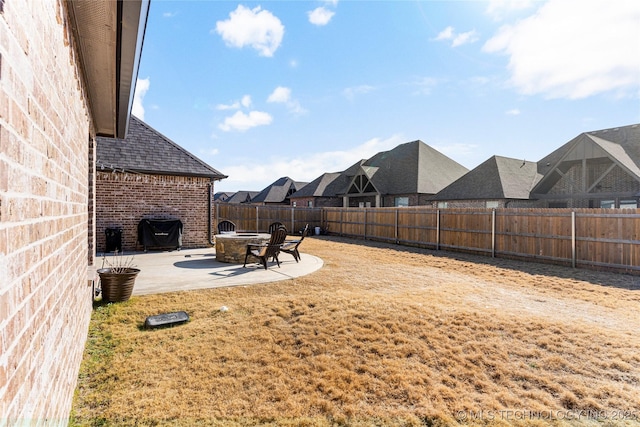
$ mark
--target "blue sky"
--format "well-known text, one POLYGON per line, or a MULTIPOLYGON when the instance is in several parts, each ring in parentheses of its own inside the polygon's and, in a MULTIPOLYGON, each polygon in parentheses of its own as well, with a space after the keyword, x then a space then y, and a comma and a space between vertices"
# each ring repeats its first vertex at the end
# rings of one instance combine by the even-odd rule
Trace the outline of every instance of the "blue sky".
POLYGON ((537 161, 582 132, 640 123, 640 0, 458 1, 335 1, 151 1, 132 113, 228 177, 215 185, 215 191, 260 190, 284 175, 299 181, 311 181, 325 172, 337 172, 376 153, 419 139, 471 170, 493 155, 537 161))

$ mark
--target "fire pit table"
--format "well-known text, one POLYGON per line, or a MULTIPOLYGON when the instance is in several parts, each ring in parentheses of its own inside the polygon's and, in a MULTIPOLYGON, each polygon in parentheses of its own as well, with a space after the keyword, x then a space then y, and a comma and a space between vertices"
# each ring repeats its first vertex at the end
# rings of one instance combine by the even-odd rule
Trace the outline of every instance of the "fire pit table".
POLYGON ((221 262, 232 263, 243 263, 245 258, 246 250, 248 244, 264 244, 269 242, 271 236, 267 233, 222 233, 215 236, 215 242, 216 260, 221 262))

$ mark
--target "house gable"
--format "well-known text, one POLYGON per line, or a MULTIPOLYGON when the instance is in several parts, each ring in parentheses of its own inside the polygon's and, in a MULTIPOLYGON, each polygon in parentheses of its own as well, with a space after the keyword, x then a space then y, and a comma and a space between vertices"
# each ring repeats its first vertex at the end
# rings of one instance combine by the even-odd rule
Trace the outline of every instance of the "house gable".
POLYGON ((640 169, 637 163, 637 159, 631 158, 636 152, 626 150, 623 144, 607 140, 588 133, 583 133, 558 150, 561 154, 553 164, 549 162, 543 163, 542 167, 547 167, 547 171, 539 183, 533 188, 531 198, 545 199, 562 197, 581 198, 620 197, 636 197, 640 191, 640 169))

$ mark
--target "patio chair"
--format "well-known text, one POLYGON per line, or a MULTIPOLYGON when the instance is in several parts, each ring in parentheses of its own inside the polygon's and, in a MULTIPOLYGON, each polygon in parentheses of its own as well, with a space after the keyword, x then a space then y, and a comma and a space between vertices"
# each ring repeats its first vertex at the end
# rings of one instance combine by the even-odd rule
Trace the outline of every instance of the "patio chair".
POLYGON ((285 241, 282 246, 280 250, 283 252, 293 255, 294 258, 298 263, 301 258, 298 249, 299 246, 304 239, 307 234, 309 230, 309 226, 307 223, 304 229, 303 229, 301 238, 299 240, 285 241))
POLYGON ((223 232, 233 232, 236 230, 236 226, 233 222, 226 220, 222 220, 224 221, 219 222, 217 226, 218 232, 220 234, 223 232))
POLYGON ((281 222, 277 222, 277 221, 270 224, 268 229, 268 233, 271 234, 279 228, 282 227, 287 228, 281 222))
POLYGON ((278 256, 281 246, 285 240, 287 235, 287 231, 284 227, 280 227, 271 234, 270 241, 266 244, 255 245, 251 244, 247 245, 244 264, 243 267, 246 267, 247 260, 250 255, 259 259, 265 270, 267 269, 267 260, 270 258, 274 259, 279 267, 280 267, 278 256))

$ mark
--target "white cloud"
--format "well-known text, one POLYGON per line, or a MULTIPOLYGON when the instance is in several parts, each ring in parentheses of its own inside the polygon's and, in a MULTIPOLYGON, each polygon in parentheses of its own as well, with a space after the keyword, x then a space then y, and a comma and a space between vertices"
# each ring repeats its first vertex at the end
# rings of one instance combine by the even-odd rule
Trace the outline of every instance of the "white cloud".
POLYGON ((239 5, 236 10, 229 14, 229 20, 217 21, 215 30, 223 39, 228 46, 239 48, 250 46, 259 52, 261 56, 271 57, 281 44, 284 33, 284 27, 279 19, 270 12, 262 9, 258 6, 252 9, 239 5))
POLYGON ((465 44, 472 43, 478 40, 478 36, 477 31, 473 30, 471 31, 457 34, 452 41, 452 47, 457 47, 465 44))
POLYGON ((522 93, 530 95, 541 94, 549 98, 560 98, 579 99, 610 91, 618 96, 638 96, 640 85, 640 29, 640 3, 636 0, 618 0, 614 2, 586 1, 578 4, 568 1, 549 0, 538 9, 535 14, 512 25, 504 26, 483 46, 483 51, 491 53, 501 53, 509 56, 508 68, 511 74, 509 83, 522 93))
POLYGON ((282 176, 287 176, 298 181, 311 181, 326 172, 340 172, 360 160, 369 158, 381 151, 387 151, 406 141, 398 134, 386 139, 374 138, 347 150, 324 152, 320 152, 302 157, 296 157, 284 158, 280 156, 268 159, 258 164, 249 164, 245 161, 241 160, 235 165, 224 166, 224 173, 230 177, 216 184, 217 188, 223 187, 229 191, 244 190, 250 190, 257 191, 261 190, 282 176))
POLYGON ((241 102, 237 101, 231 104, 219 104, 214 107, 218 110, 236 110, 240 108, 240 103, 241 102))
POLYGON ((486 10, 486 14, 487 14, 497 21, 504 19, 506 15, 510 14, 514 12, 518 12, 529 8, 533 6, 535 0, 490 0, 488 6, 486 10))
POLYGON ((132 108, 132 114, 139 118, 144 121, 145 111, 143 104, 143 100, 150 86, 150 78, 142 79, 138 78, 136 84, 133 101, 132 108))
POLYGON ((250 96, 248 95, 244 95, 241 100, 240 102, 243 107, 248 108, 252 105, 252 101, 250 96))
POLYGON ((250 95, 244 95, 239 101, 235 101, 231 104, 219 104, 214 107, 218 110, 236 110, 241 108, 242 107, 249 108, 252 104, 251 98, 250 95))
POLYGON ((435 40, 449 40, 453 38, 454 30, 453 26, 448 26, 443 30, 436 36, 435 40))
POLYGON ((335 14, 335 12, 329 10, 324 7, 319 7, 310 12, 309 10, 308 14, 309 22, 314 25, 321 26, 327 25, 335 14))
POLYGON ((292 99, 291 94, 291 89, 286 87, 279 86, 268 96, 267 102, 272 103, 281 103, 286 105, 290 112, 296 115, 304 114, 307 112, 300 104, 298 100, 292 99))
POLYGON ((172 18, 176 16, 178 14, 175 12, 165 12, 161 15, 165 18, 172 18))
POLYGON ((474 30, 462 33, 456 33, 454 27, 448 26, 437 35, 434 40, 439 41, 451 41, 451 47, 457 47, 465 44, 472 43, 478 40, 478 33, 474 30))
POLYGON ((238 131, 243 132, 251 128, 259 126, 268 125, 272 122, 272 116, 265 112, 251 111, 248 115, 238 110, 234 115, 226 118, 223 123, 218 126, 218 128, 226 132, 233 131, 238 131))
POLYGON ((505 114, 515 116, 522 114, 520 110, 516 108, 517 109, 511 109, 506 111, 505 114))
POLYGON ((268 98, 266 102, 275 103, 285 103, 290 101, 291 95, 291 90, 292 89, 280 86, 274 90, 268 98))

